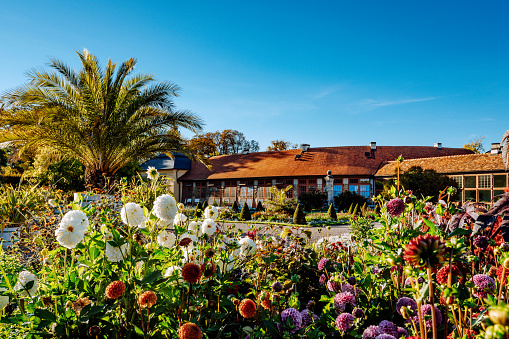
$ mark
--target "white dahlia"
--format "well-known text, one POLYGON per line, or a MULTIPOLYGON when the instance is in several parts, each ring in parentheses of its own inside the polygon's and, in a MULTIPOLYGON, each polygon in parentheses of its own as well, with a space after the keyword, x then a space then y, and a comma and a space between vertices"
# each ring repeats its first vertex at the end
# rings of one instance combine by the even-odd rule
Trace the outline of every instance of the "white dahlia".
POLYGON ((174 285, 175 285, 183 283, 184 281, 182 278, 181 272, 182 268, 179 266, 169 266, 164 275, 164 277, 170 278, 168 277, 170 277, 174 278, 172 282, 169 284, 174 285))
POLYGON ((191 221, 188 225, 188 231, 193 234, 197 236, 197 237, 201 236, 201 227, 202 223, 201 221, 195 222, 197 221, 191 221))
POLYGON ((33 297, 37 291, 39 283, 37 278, 34 274, 26 270, 21 272, 20 271, 16 285, 14 286, 14 290, 19 291, 19 294, 23 297, 33 297), (28 284, 33 281, 33 285, 29 288, 28 284))
POLYGON ((186 248, 184 249, 183 250, 183 257, 184 255, 183 263, 191 263, 200 264, 201 262, 202 255, 201 251, 196 248, 186 248))
POLYGON ((85 213, 79 210, 71 210, 64 215, 61 221, 61 222, 74 219, 80 220, 81 223, 84 228, 88 228, 89 224, 88 218, 85 213))
POLYGON ((211 219, 205 219, 202 224, 201 227, 201 231, 203 234, 207 234, 209 237, 213 235, 217 229, 217 227, 215 221, 211 219))
POLYGON ((220 269, 222 274, 223 273, 228 272, 232 270, 234 266, 235 262, 235 258, 230 254, 225 260, 221 259, 220 258, 217 262, 217 265, 220 269))
POLYGON ((82 241, 87 230, 85 223, 80 219, 62 219, 59 225, 59 228, 55 230, 56 239, 60 245, 69 249, 72 249, 76 247, 76 245, 82 241))
POLYGON ((164 194, 156 198, 153 209, 156 216, 161 219, 166 220, 174 220, 175 216, 177 213, 177 205, 174 197, 168 194, 164 194))
MULTIPOLYGON (((6 307, 9 303, 9 296, 6 296, 0 295, 0 311, 6 307)), ((0 288, 0 294, 8 290, 5 288, 0 288)))
POLYGON ((124 244, 118 247, 113 246, 108 243, 106 243, 105 252, 105 254, 108 260, 112 262, 118 262, 124 260, 128 255, 130 248, 129 244, 127 243, 124 244))
POLYGON ((187 220, 187 216, 185 214, 181 213, 177 213, 177 214, 174 219, 174 224, 178 224, 177 225, 181 223, 185 223, 187 220))
POLYGON ((162 246, 167 248, 171 248, 175 245, 176 237, 173 233, 165 230, 163 230, 157 237, 157 243, 162 246))
POLYGON ((240 255, 245 256, 247 256, 255 254, 257 250, 257 246, 255 242, 251 239, 248 237, 244 237, 239 241, 240 249, 240 255))
POLYGON ((124 224, 131 226, 137 226, 144 225, 145 218, 143 212, 143 208, 139 205, 135 203, 127 203, 122 207, 121 212, 121 218, 124 224))
POLYGON ((148 178, 151 180, 156 180, 159 176, 159 174, 156 168, 152 166, 149 166, 146 173, 147 173, 148 178))
POLYGON ((204 217, 207 219, 209 219, 216 220, 219 214, 218 209, 217 207, 213 206, 207 206, 205 209, 204 213, 204 217))

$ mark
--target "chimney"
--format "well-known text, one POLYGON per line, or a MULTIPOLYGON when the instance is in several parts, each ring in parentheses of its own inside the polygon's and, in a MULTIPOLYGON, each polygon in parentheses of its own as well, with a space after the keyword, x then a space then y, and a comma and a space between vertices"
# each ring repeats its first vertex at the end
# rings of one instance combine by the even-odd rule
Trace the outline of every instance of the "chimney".
POLYGON ((496 155, 500 153, 501 153, 500 148, 500 143, 492 143, 491 146, 491 155, 496 155))
POLYGON ((301 148, 302 152, 307 152, 310 146, 309 144, 301 144, 301 148))
POLYGON ((370 145, 370 149, 373 151, 377 150, 376 149, 376 142, 371 142, 370 145))
POLYGON ((438 149, 438 150, 442 150, 442 143, 434 143, 434 147, 438 149))

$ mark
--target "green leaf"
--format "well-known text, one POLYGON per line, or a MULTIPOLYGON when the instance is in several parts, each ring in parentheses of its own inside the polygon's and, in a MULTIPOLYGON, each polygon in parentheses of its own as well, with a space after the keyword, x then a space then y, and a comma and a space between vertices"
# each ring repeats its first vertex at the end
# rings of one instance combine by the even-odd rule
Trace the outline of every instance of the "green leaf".
POLYGON ((472 327, 474 327, 480 324, 484 315, 489 309, 490 308, 486 308, 480 313, 479 313, 477 317, 475 322, 472 325, 472 327))
POLYGON ((35 309, 34 314, 36 316, 42 320, 46 320, 44 319, 51 320, 52 322, 56 322, 56 317, 53 313, 46 309, 35 309))
POLYGON ((454 236, 469 235, 470 235, 472 231, 467 229, 459 228, 457 228, 446 237, 449 238, 450 238, 454 236))
POLYGON ((424 223, 430 228, 430 234, 435 235, 441 236, 442 235, 442 231, 436 227, 436 225, 432 222, 428 220, 424 219, 424 223))
POLYGON ((281 334, 278 330, 276 324, 272 321, 267 320, 263 320, 262 323, 262 327, 267 329, 267 332, 273 336, 277 338, 282 338, 281 334))
POLYGON ((142 336, 146 335, 144 333, 138 326, 134 325, 133 324, 136 334, 142 336))
POLYGON ((160 277, 161 277, 161 271, 159 270, 151 272, 147 275, 141 280, 140 284, 144 285, 145 284, 149 284, 155 281, 160 277))

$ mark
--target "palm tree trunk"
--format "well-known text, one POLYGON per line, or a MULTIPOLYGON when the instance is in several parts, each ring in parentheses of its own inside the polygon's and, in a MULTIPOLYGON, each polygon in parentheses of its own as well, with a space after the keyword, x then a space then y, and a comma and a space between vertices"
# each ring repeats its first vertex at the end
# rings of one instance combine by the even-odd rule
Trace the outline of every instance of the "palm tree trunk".
POLYGON ((115 181, 115 175, 98 170, 90 168, 85 168, 85 187, 88 189, 95 189, 93 188, 104 190, 109 186, 115 181))

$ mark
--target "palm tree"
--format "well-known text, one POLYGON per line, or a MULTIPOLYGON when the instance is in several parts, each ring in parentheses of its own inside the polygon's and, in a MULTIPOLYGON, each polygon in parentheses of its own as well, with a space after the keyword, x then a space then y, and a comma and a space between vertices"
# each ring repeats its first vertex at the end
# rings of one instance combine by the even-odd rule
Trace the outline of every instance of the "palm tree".
POLYGON ((28 73, 29 80, 27 84, 6 93, 2 99, 7 108, 0 111, 0 141, 10 141, 12 146, 17 146, 20 154, 29 150, 51 149, 54 157, 73 157, 85 165, 85 184, 90 187, 102 188, 110 178, 114 178, 117 171, 129 162, 148 158, 163 152, 179 151, 192 156, 184 146, 177 128, 184 128, 196 133, 200 132, 203 124, 202 119, 188 111, 176 110, 172 98, 177 96, 180 88, 171 82, 154 83, 153 75, 137 74, 132 75, 137 60, 132 58, 124 62, 118 68, 109 59, 105 71, 101 68, 97 58, 85 49, 82 53, 77 52, 83 68, 77 72, 58 59, 50 59, 49 66, 52 72, 34 70, 28 73))

